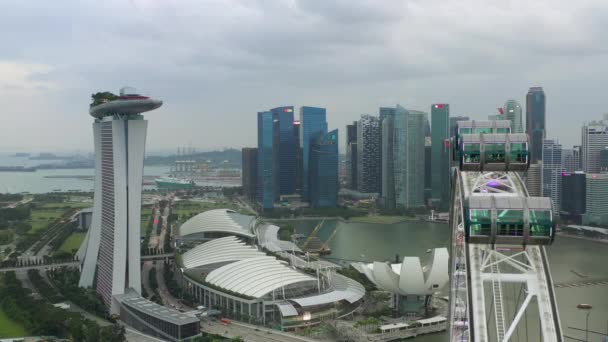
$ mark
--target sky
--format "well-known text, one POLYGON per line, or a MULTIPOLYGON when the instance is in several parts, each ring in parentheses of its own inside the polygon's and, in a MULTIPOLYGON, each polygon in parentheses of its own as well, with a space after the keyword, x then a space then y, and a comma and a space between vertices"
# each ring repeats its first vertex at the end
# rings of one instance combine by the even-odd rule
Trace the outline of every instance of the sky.
POLYGON ((450 103, 451 115, 464 115, 483 120, 511 97, 525 106, 525 94, 530 86, 543 86, 547 97, 547 137, 559 139, 565 147, 580 143, 580 127, 585 122, 601 118, 606 109, 608 65, 608 0, 508 0, 498 1, 476 0, 184 0, 24 1, 2 0, 0 16, 0 151, 69 151, 92 152, 93 137, 88 107, 91 93, 108 90, 116 93, 125 84, 164 101, 162 108, 144 115, 149 119, 147 151, 175 151, 179 145, 205 150, 256 145, 256 112, 284 105, 326 107, 329 129, 339 128, 342 142, 346 125, 364 114, 377 114, 379 107, 400 104, 406 108, 430 112, 431 103, 450 103))

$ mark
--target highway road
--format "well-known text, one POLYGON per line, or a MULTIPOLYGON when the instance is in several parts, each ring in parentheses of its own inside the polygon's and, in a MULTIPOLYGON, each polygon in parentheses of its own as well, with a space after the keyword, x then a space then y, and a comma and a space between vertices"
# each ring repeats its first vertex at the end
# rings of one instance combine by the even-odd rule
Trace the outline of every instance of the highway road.
POLYGON ((177 298, 173 297, 166 286, 164 275, 164 270, 165 264, 161 261, 155 262, 156 274, 158 286, 158 291, 164 305, 170 307, 182 310, 187 311, 193 310, 193 308, 186 306, 177 298))
POLYGON ((154 292, 150 285, 149 280, 149 272, 153 265, 153 261, 145 261, 142 266, 141 276, 142 280, 142 284, 146 294, 148 295, 148 298, 154 294, 154 292))
POLYGON ((71 261, 69 262, 59 263, 44 265, 32 265, 30 266, 16 267, 0 268, 0 273, 8 272, 13 271, 27 270, 32 269, 48 270, 52 268, 63 267, 63 266, 72 267, 76 267, 80 264, 79 263, 78 261, 71 261))

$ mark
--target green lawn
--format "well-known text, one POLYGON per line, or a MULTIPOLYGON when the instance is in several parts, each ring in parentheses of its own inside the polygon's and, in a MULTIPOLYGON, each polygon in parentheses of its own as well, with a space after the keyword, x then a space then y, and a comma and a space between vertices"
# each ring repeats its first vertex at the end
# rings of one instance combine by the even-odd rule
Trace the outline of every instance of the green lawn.
POLYGON ((89 202, 53 202, 49 203, 45 203, 42 207, 42 208, 51 209, 62 208, 66 207, 75 208, 88 208, 93 206, 93 203, 89 202))
POLYGON ((58 218, 62 216, 63 212, 62 210, 36 210, 32 212, 31 217, 31 221, 32 229, 30 229, 29 233, 32 234, 40 230, 44 229, 51 223, 58 218))
POLYGON ((214 203, 209 202, 187 201, 179 201, 174 204, 173 212, 180 216, 180 220, 185 217, 189 217, 191 214, 195 215, 208 210, 217 209, 232 209, 240 213, 247 214, 251 213, 242 212, 243 210, 235 204, 227 201, 220 202, 214 203))
POLYGON ((28 335, 26 331, 23 326, 16 322, 12 320, 0 309, 0 338, 7 338, 27 336, 28 335))
POLYGON ((32 234, 40 230, 44 229, 51 223, 55 220, 63 215, 65 211, 61 209, 49 209, 45 210, 33 210, 31 214, 31 222, 32 228, 28 233, 32 234))
POLYGON ((72 253, 72 250, 78 250, 81 244, 85 237, 86 233, 82 232, 75 232, 70 235, 64 242, 60 247, 60 251, 69 252, 67 253, 72 253))
MULTIPOLYGON (((10 319, 0 307, 0 338, 7 338, 27 336, 27 332, 21 324, 10 319)), ((2 278, 0 275, 0 286, 2 286, 2 278)))

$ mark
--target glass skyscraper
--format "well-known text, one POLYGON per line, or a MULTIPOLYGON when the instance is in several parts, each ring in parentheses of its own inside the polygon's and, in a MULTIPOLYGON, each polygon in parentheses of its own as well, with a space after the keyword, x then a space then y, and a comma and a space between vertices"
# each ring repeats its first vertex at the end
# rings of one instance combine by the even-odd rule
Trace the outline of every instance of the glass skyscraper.
POLYGON ((278 193, 276 177, 277 178, 275 158, 276 153, 275 144, 276 137, 275 130, 275 125, 272 112, 267 111, 265 112, 258 112, 258 140, 257 175, 257 197, 259 202, 263 209, 272 209, 273 205, 278 193))
POLYGON ((310 151, 311 143, 314 143, 313 137, 323 135, 327 133, 326 110, 325 108, 310 107, 304 106, 300 108, 300 122, 301 128, 300 141, 300 145, 302 149, 302 171, 303 175, 302 182, 302 196, 303 200, 310 201, 310 191, 309 186, 311 174, 309 170, 310 156, 310 151))
POLYGON ((584 172, 580 171, 577 171, 572 173, 568 172, 561 173, 561 213, 571 220, 577 223, 582 223, 582 216, 586 210, 586 176, 584 172))
POLYGON ((444 209, 448 207, 450 191, 450 178, 449 168, 450 164, 449 157, 449 131, 450 126, 449 117, 449 104, 435 104, 431 106, 431 199, 436 206, 444 209))
POLYGON ((562 146, 557 140, 543 140, 542 160, 541 187, 543 197, 550 197, 553 204, 554 214, 558 214, 561 207, 561 175, 564 171, 562 159, 562 146))
POLYGON ((394 166, 395 158, 394 151, 396 134, 404 134, 400 132, 395 132, 395 108, 380 108, 382 130, 382 188, 381 192, 382 198, 382 204, 384 208, 391 209, 395 208, 395 183, 394 166))
POLYGON ((257 188, 257 156, 258 152, 257 148, 242 148, 242 182, 243 192, 246 197, 250 200, 255 200, 257 188))
POLYGON ((530 158, 531 164, 535 163, 542 158, 542 143, 546 136, 546 128, 545 124, 546 116, 545 112, 546 106, 546 98, 542 87, 531 87, 528 92, 526 98, 526 132, 530 139, 530 158))
POLYGON ((582 127, 582 169, 587 173, 599 173, 601 170, 600 154, 608 145, 608 120, 601 121, 594 121, 582 127))
POLYGON ((513 99, 508 99, 504 106, 503 113, 504 119, 511 121, 511 133, 524 133, 522 121, 522 107, 518 102, 513 99))
POLYGON ((346 163, 347 171, 346 169, 347 187, 354 190, 358 189, 357 188, 357 120, 353 124, 345 126, 347 130, 346 143, 346 163))
POLYGON ((382 143, 381 134, 381 127, 379 118, 371 115, 362 115, 357 125, 357 191, 364 193, 381 193, 381 147, 382 143))
POLYGON ((296 144, 293 129, 294 121, 293 106, 286 106, 271 109, 274 122, 278 124, 278 131, 274 133, 279 135, 275 142, 275 148, 278 152, 277 168, 278 170, 278 191, 280 195, 295 194, 296 164, 296 144))
POLYGON ((428 123, 428 114, 423 112, 412 110, 407 110, 397 105, 397 113, 395 117, 395 132, 404 131, 406 134, 396 134, 394 155, 396 156, 395 161, 395 194, 397 206, 407 209, 421 207, 425 206, 424 199, 425 143, 425 128, 428 123), (405 130, 401 128, 405 126, 405 130))
POLYGON ((313 137, 313 141, 310 145, 310 161, 309 165, 310 177, 309 187, 310 191, 310 200, 312 208, 333 208, 337 206, 339 180, 338 175, 338 131, 337 129, 325 134, 317 134, 313 137))

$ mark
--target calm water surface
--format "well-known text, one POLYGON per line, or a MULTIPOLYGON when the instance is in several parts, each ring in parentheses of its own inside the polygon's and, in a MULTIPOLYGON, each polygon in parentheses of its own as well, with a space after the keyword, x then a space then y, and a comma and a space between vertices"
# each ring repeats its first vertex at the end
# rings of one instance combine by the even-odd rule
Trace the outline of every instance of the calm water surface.
MULTIPOLYGON (((364 223, 347 223, 336 220, 326 220, 317 234, 323 241, 330 236, 334 228, 339 229, 329 244, 332 250, 332 257, 355 261, 394 260, 397 253, 402 258, 406 256, 416 256, 425 257, 428 248, 448 247, 449 239, 448 225, 417 221, 408 221, 395 224, 383 225, 364 223)), ((608 280, 608 244, 558 236, 552 246, 546 247, 553 278, 556 283, 578 282, 586 280, 601 279, 608 280), (576 273, 586 275, 588 278, 580 278, 576 273)), ((608 323, 608 286, 588 286, 590 287, 557 288, 556 292, 564 334, 573 337, 584 338, 584 334, 568 327, 585 328, 585 314, 575 309, 578 303, 591 303, 594 307, 589 318, 589 330, 606 331, 608 323)), ((319 223, 315 221, 301 221, 294 224, 298 232, 307 235, 319 223)), ((437 342, 446 340, 445 333, 420 337, 414 340, 424 342, 437 342)), ((537 330, 530 319, 528 341, 538 341, 537 330)), ((517 294, 513 291, 504 294, 507 300, 516 298, 517 294)), ((599 335, 595 335, 590 341, 600 341, 599 335)), ((525 341, 523 334, 519 339, 525 341)))
MULTIPOLYGON (((45 193, 54 191, 58 189, 62 191, 72 190, 85 191, 92 191, 94 186, 93 181, 75 178, 48 178, 48 176, 52 177, 61 176, 94 176, 94 169, 46 169, 44 170, 38 170, 34 172, 0 172, 0 193, 19 193, 23 192, 38 193, 45 193)), ((144 169, 144 175, 149 176, 164 176, 169 170, 169 166, 146 166, 144 169)), ((151 186, 144 186, 145 190, 151 186)))

